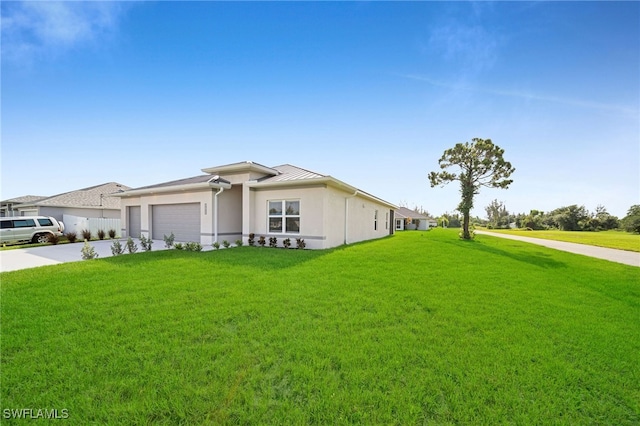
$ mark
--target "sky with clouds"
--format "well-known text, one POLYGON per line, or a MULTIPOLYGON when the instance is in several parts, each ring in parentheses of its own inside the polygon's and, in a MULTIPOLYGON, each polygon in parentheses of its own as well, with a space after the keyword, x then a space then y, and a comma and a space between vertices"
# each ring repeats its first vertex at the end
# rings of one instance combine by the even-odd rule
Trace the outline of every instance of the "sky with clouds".
POLYGON ((517 168, 509 190, 485 189, 477 196, 473 213, 481 216, 492 199, 503 201, 510 212, 547 211, 575 203, 593 211, 600 204, 621 218, 632 204, 640 204, 640 2, 627 2, 141 2, 2 2, 1 199, 25 195, 50 195, 112 181, 135 187, 198 175, 202 168, 248 160, 271 166, 287 163, 330 175, 394 203, 422 207, 435 215, 456 210, 460 191, 456 184, 430 189, 427 174, 437 169, 443 150, 476 137, 490 139, 505 150, 505 158, 517 168))

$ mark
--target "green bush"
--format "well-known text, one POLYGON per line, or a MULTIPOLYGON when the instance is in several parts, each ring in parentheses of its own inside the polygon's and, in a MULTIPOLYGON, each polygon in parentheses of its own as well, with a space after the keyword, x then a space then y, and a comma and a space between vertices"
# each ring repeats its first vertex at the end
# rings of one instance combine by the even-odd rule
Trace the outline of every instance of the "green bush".
POLYGON ((258 240, 258 244, 262 247, 264 247, 266 243, 266 240, 264 236, 260 236, 258 240))
POLYGON ((212 246, 215 250, 219 250, 220 246, 220 243, 216 241, 212 244, 212 246))
POLYGON ((126 244, 127 249, 129 253, 133 253, 137 252, 138 248, 137 246, 131 237, 128 237, 126 244))
POLYGON ((83 247, 81 250, 82 258, 84 260, 88 260, 96 258, 99 256, 95 251, 95 248, 89 244, 87 240, 85 240, 83 247))
POLYGON ((254 233, 250 233, 248 238, 248 242, 249 246, 254 246, 255 244, 255 235, 254 233))
POLYGON ((230 243, 226 240, 223 240, 222 244, 225 248, 229 248, 230 247, 230 243))
POLYGON ((291 246, 291 242, 290 238, 287 238, 283 240, 283 247, 287 249, 291 246))
POLYGON ((185 250, 187 251, 198 252, 202 251, 203 248, 201 244, 197 242, 187 242, 185 245, 185 250))
POLYGON ((153 242, 151 238, 146 238, 142 233, 140 237, 140 242, 144 251, 151 251, 153 242))
POLYGON ((169 236, 165 235, 163 235, 164 243, 165 241, 165 246, 167 249, 171 249, 173 247, 175 238, 175 237, 172 231, 171 234, 169 236))
POLYGON ((175 243, 175 246, 174 246, 176 250, 183 250, 185 248, 183 244, 181 243, 175 243))
POLYGON ((277 246, 277 237, 270 237, 269 240, 269 246, 273 248, 276 248, 277 246))
POLYGON ((111 251, 113 256, 115 256, 122 255, 124 252, 124 248, 119 240, 114 240, 113 244, 112 242, 111 251))

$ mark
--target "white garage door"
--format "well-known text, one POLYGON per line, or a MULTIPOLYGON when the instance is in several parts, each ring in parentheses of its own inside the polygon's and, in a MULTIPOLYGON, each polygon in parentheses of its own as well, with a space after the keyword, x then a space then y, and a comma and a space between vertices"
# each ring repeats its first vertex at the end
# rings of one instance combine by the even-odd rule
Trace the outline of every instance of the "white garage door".
POLYGON ((127 228, 128 236, 135 238, 139 238, 141 233, 141 206, 129 206, 128 209, 128 224, 127 228))
POLYGON ((201 227, 200 220, 200 203, 190 203, 188 204, 156 205, 152 207, 152 238, 158 240, 162 240, 165 235, 174 234, 176 242, 200 242, 201 227))

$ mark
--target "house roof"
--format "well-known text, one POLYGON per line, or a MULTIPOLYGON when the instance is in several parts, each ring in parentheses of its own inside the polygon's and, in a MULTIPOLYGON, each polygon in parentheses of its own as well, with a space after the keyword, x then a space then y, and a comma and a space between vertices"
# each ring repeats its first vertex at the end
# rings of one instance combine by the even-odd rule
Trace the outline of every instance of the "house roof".
POLYGON ((396 218, 401 218, 422 219, 426 220, 433 219, 429 217, 414 210, 409 209, 405 207, 400 207, 396 209, 396 218))
POLYGON ((130 189, 130 187, 114 182, 110 182, 103 184, 94 186, 39 199, 35 201, 22 203, 20 207, 42 206, 57 207, 95 208, 116 209, 120 209, 120 199, 109 196, 115 193, 130 189))
POLYGON ((11 203, 13 204, 32 203, 38 200, 43 199, 48 197, 45 196, 25 195, 27 196, 22 196, 9 199, 1 201, 0 202, 1 205, 5 205, 11 203))
POLYGON ((118 197, 134 196, 158 192, 170 192, 202 189, 210 187, 217 188, 230 188, 230 182, 219 176, 253 171, 267 174, 263 178, 247 182, 247 186, 259 188, 295 186, 302 185, 327 184, 365 197, 387 205, 392 208, 396 208, 396 206, 359 189, 345 183, 330 176, 311 171, 289 164, 272 167, 268 167, 261 164, 249 161, 201 169, 208 174, 132 189, 116 195, 118 197))

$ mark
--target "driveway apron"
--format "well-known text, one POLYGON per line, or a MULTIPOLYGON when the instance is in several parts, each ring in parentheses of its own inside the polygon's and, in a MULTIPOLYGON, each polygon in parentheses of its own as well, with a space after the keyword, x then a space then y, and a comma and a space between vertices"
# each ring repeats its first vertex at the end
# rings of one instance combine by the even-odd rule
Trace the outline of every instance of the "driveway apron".
POLYGON ((539 245, 559 250, 601 259, 633 266, 640 267, 640 253, 622 250, 600 247, 589 245, 544 239, 529 237, 525 237, 507 234, 482 231, 476 231, 476 234, 485 235, 508 239, 521 241, 539 245))

